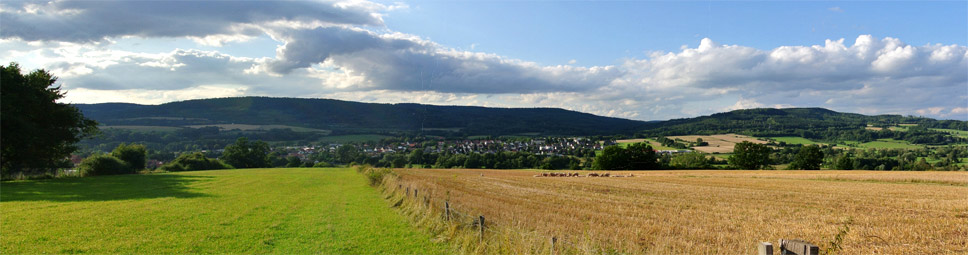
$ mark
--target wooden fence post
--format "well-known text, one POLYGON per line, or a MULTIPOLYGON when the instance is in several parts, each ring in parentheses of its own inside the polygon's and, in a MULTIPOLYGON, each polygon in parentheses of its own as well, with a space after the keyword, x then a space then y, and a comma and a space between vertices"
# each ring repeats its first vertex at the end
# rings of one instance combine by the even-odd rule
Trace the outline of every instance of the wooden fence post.
POLYGON ((781 255, 788 255, 792 254, 801 255, 819 255, 819 247, 803 240, 795 239, 790 240, 780 239, 779 242, 779 250, 781 255))
POLYGON ((555 245, 556 245, 557 238, 554 236, 552 236, 551 239, 551 255, 555 255, 556 253, 555 245))
POLYGON ((410 189, 409 185, 406 189, 406 196, 409 196, 410 194, 410 189))
POLYGON ((767 242, 760 242, 759 246, 758 247, 758 255, 773 255, 773 246, 771 243, 767 242))
POLYGON ((450 209, 449 202, 447 201, 445 201, 445 207, 444 205, 445 213, 445 220, 449 221, 450 219, 450 209))
POLYGON ((482 215, 480 215, 479 218, 479 227, 480 239, 480 243, 483 243, 483 238, 485 226, 485 217, 482 215))
POLYGON ((418 197, 418 191, 415 187, 414 192, 414 196, 415 198, 418 197))

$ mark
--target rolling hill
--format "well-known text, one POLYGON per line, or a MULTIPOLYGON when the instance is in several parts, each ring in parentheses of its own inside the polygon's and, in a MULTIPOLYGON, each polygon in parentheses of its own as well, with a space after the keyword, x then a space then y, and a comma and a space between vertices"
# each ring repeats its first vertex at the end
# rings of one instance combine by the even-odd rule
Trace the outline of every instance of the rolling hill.
POLYGON ((452 136, 491 135, 529 135, 544 136, 567 135, 620 135, 646 137, 735 133, 761 137, 798 137, 827 141, 852 141, 867 142, 879 139, 896 139, 922 144, 946 144, 963 142, 964 138, 943 130, 968 131, 968 122, 896 115, 868 115, 838 112, 821 108, 797 108, 775 109, 769 108, 738 110, 691 118, 647 122, 608 117, 554 108, 494 108, 467 106, 440 106, 405 103, 401 104, 364 103, 327 99, 274 98, 264 97, 236 97, 192 100, 155 105, 144 105, 120 103, 86 104, 75 105, 88 117, 108 126, 147 127, 199 127, 214 125, 223 127, 260 125, 267 127, 277 126, 292 127, 293 131, 306 130, 331 130, 333 134, 393 134, 408 133, 441 134, 452 136))
POLYGON ((155 105, 144 105, 121 103, 75 104, 89 118, 96 120, 103 125, 118 126, 189 126, 227 124, 278 125, 330 130, 340 133, 422 131, 426 133, 442 132, 461 133, 471 135, 506 135, 523 134, 554 135, 597 135, 630 134, 643 128, 647 122, 600 116, 555 108, 494 108, 463 106, 442 106, 415 104, 386 104, 353 102, 327 99, 310 99, 255 97, 238 97, 191 100, 155 105))
POLYGON ((754 109, 737 110, 705 116, 648 123, 636 136, 645 137, 687 135, 701 135, 733 133, 762 137, 798 137, 829 141, 859 141, 866 142, 878 139, 896 139, 922 144, 947 144, 964 140, 957 135, 942 130, 968 130, 968 122, 953 120, 937 120, 929 118, 897 115, 878 115, 872 116, 853 113, 843 113, 821 108, 789 108, 783 109, 762 108, 754 109), (911 127, 900 130, 893 128, 900 125, 911 127))

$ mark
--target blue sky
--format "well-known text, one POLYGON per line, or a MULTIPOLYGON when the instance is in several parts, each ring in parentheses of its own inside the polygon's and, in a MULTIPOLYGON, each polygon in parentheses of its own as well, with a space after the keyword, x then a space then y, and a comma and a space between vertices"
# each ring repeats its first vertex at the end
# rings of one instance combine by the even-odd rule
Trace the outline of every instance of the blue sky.
POLYGON ((574 1, 561 2, 545 1, 510 2, 506 1, 416 1, 409 4, 410 10, 392 13, 385 18, 387 27, 393 30, 423 36, 452 47, 485 51, 551 65, 564 64, 573 59, 584 65, 613 65, 624 58, 641 58, 651 51, 678 51, 682 45, 697 46, 702 38, 710 38, 724 44, 735 44, 762 49, 769 49, 786 45, 809 45, 823 43, 825 39, 855 38, 866 33, 879 38, 888 37, 902 38, 907 44, 920 45, 931 43, 967 45, 968 33, 965 2, 763 2, 702 1, 686 2, 660 1, 608 1, 604 2, 574 1))
POLYGON ((236 96, 269 96, 331 98, 369 102, 516 107, 556 107, 603 115, 644 120, 690 117, 735 109, 762 107, 822 107, 845 112, 916 115, 949 119, 968 119, 968 1, 862 1, 840 2, 800 1, 693 1, 334 1, 4 1, 0 3, 0 62, 19 62, 25 67, 51 69, 69 92, 66 101, 76 103, 119 102, 154 104, 198 98, 236 96))

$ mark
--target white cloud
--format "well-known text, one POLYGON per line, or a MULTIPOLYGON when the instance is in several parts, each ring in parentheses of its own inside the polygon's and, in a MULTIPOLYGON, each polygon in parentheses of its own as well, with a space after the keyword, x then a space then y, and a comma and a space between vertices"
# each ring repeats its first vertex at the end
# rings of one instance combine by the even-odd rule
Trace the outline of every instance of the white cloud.
POLYGON ((832 7, 828 8, 829 11, 843 13, 844 11, 841 7, 837 6, 832 7))
POLYGON ((159 104, 168 102, 208 98, 241 96, 245 95, 246 89, 235 86, 199 86, 176 90, 161 90, 139 89, 109 90, 103 90, 80 88, 70 90, 62 101, 69 103, 90 103, 113 102, 136 102, 142 104, 159 104))
POLYGON ((373 102, 408 102, 516 107, 557 107, 604 115, 640 119, 668 119, 752 107, 825 107, 846 112, 919 114, 934 117, 968 119, 968 51, 964 45, 908 45, 896 37, 879 39, 869 35, 858 36, 852 44, 844 39, 827 40, 820 45, 788 46, 766 49, 721 44, 704 37, 696 47, 684 46, 677 52, 653 52, 646 58, 624 60, 619 65, 580 67, 574 59, 566 65, 547 65, 483 52, 459 50, 413 35, 394 32, 382 26, 384 17, 390 11, 407 9, 406 4, 385 5, 366 1, 330 2, 306 1, 204 1, 147 2, 109 1, 54 1, 44 3, 0 1, 0 61, 18 61, 26 67, 44 67, 56 73, 75 102, 127 101, 144 104, 203 97, 240 95, 322 97, 373 102), (168 38, 187 38, 207 47, 246 42, 266 34, 280 43, 273 58, 243 58, 212 50, 178 49, 148 53, 130 51, 113 45, 118 38, 138 38, 146 42, 168 38))
POLYGON ((27 41, 97 42, 108 38, 124 36, 153 37, 181 37, 185 36, 203 38, 210 36, 255 36, 264 33, 256 26, 251 26, 283 21, 295 24, 342 25, 382 25, 383 21, 379 13, 390 8, 384 5, 365 1, 331 2, 303 1, 91 1, 66 1, 61 0, 40 4, 30 2, 10 1, 0 2, 0 28, 3 32, 2 38, 17 38, 27 41))
POLYGON ((535 63, 485 53, 464 51, 444 47, 432 42, 411 35, 396 33, 381 34, 361 29, 338 27, 325 27, 308 30, 287 30, 274 35, 287 43, 278 49, 276 60, 269 63, 267 69, 277 73, 284 73, 322 63, 338 67, 348 74, 365 77, 365 81, 352 89, 367 90, 382 89, 404 91, 430 91, 464 93, 522 93, 560 91, 590 91, 605 85, 623 73, 613 66, 595 67, 555 66, 542 66, 535 63))

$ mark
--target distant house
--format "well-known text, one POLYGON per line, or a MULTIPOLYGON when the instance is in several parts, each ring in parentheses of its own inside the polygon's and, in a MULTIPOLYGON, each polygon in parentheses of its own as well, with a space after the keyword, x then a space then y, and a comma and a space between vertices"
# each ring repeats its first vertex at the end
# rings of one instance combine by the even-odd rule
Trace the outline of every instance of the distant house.
POLYGON ((84 158, 79 155, 71 155, 70 159, 71 163, 75 166, 79 165, 83 159, 84 158))
POLYGON ((668 154, 670 155, 675 154, 686 153, 693 152, 690 150, 658 150, 657 153, 662 154, 668 154))
POLYGON ((162 165, 164 164, 164 162, 157 160, 147 160, 146 163, 146 169, 156 169, 162 165))

